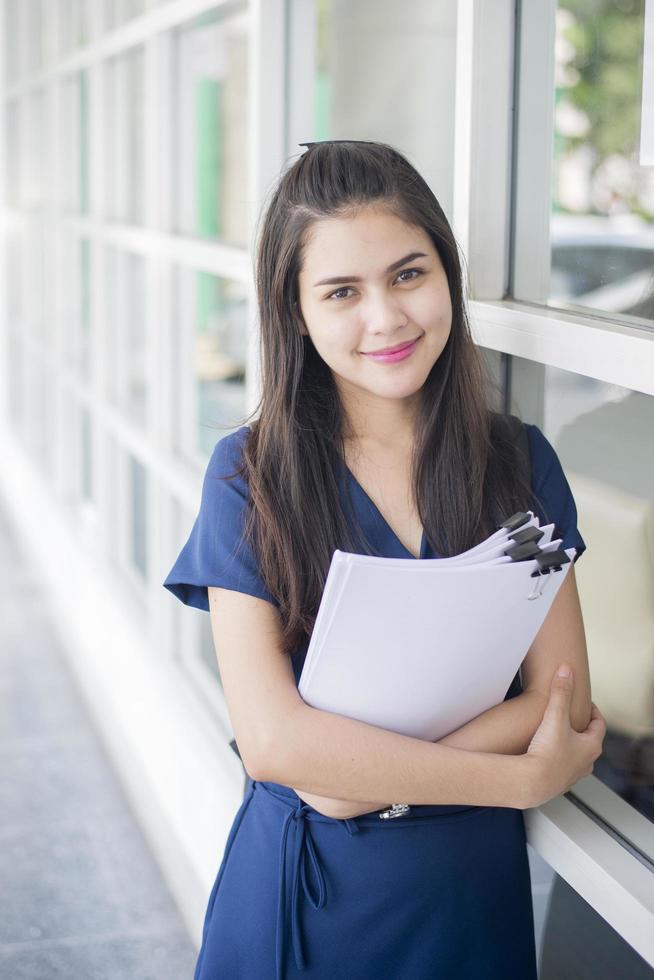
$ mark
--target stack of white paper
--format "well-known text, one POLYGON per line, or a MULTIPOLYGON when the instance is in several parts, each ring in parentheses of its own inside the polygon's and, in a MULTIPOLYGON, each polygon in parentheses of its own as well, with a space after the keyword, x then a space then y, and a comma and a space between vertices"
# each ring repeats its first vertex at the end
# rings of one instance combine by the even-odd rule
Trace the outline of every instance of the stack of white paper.
MULTIPOLYGON (((332 560, 299 683, 299 692, 307 704, 407 735, 435 741, 502 701, 577 553, 573 547, 561 552, 563 565, 541 575, 538 559, 514 560, 504 552, 515 545, 514 535, 529 528, 539 528, 538 518, 529 511, 514 530, 500 529, 469 551, 449 558, 431 559, 386 558, 335 551, 332 560)), ((560 550, 561 540, 552 540, 554 525, 546 525, 536 547, 543 553, 560 550)))

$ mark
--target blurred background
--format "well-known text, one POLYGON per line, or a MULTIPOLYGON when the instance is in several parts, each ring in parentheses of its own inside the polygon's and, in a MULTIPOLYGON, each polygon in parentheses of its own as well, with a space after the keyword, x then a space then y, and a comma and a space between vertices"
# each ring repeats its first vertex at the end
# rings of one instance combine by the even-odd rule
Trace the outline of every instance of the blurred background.
POLYGON ((13 978, 191 978, 209 892, 243 788, 206 613, 178 604, 161 584, 193 525, 209 453, 258 399, 258 339, 251 266, 257 217, 279 171, 303 151, 298 142, 334 138, 381 139, 403 151, 429 182, 451 222, 467 261, 472 327, 497 386, 497 405, 539 425, 555 446, 574 492, 587 551, 577 567, 595 699, 609 723, 604 755, 574 791, 529 815, 529 839, 541 978, 654 977, 654 152, 654 3, 650 0, 440 0, 375 0, 4 0, 0 2, 1 132, 0 488, 2 737, 0 975, 13 978))

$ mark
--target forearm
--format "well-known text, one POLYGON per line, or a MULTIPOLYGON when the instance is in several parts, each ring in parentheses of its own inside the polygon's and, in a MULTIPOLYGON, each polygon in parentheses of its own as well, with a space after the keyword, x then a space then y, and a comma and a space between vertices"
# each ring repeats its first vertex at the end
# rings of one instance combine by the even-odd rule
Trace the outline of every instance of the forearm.
MULTIPOLYGON (((439 740, 439 744, 469 751, 490 752, 517 756, 525 752, 535 731, 542 719, 546 701, 537 691, 527 691, 495 706, 439 740)), ((293 787, 302 798, 316 808, 335 816, 345 813, 361 813, 379 809, 388 805, 388 801, 369 801, 362 803, 350 800, 316 796, 303 787, 293 787)))
POLYGON ((459 728, 440 739, 438 744, 471 751, 518 755, 526 752, 530 742, 543 717, 547 701, 538 691, 525 691, 520 694, 489 709, 459 728))
POLYGON ((526 759, 497 753, 467 750, 402 735, 334 713, 315 709, 302 702, 280 723, 268 749, 262 752, 255 778, 303 788, 308 793, 334 799, 362 802, 381 800, 380 806, 399 801, 411 804, 453 804, 522 807, 525 799, 526 759))

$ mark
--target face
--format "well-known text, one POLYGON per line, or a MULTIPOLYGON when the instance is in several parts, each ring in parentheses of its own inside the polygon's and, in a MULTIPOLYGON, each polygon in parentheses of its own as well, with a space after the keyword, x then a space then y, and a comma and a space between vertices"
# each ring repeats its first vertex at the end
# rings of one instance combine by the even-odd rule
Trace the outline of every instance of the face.
POLYGON ((446 273, 430 237, 422 228, 410 226, 387 210, 368 206, 353 217, 337 217, 318 220, 309 229, 299 279, 299 305, 304 325, 301 332, 309 335, 317 351, 330 368, 347 410, 348 400, 363 400, 371 409, 379 401, 395 400, 399 406, 411 406, 447 341, 451 330, 452 310, 446 273), (374 352, 402 345, 415 340, 411 353, 400 360, 383 360, 369 356, 374 352))

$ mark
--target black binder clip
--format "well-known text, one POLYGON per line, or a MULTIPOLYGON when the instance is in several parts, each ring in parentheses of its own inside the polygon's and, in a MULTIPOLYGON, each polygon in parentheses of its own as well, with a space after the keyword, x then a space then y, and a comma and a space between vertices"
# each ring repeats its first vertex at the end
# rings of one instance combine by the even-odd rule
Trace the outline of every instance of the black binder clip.
POLYGON ((530 518, 528 513, 521 512, 517 512, 499 525, 497 529, 507 528, 510 531, 515 531, 527 522, 530 518))
POLYGON ((534 526, 530 526, 514 532, 509 535, 509 538, 514 541, 517 546, 528 542, 538 542, 543 537, 544 533, 541 528, 534 526))
POLYGON ((542 553, 536 541, 528 541, 523 543, 511 546, 505 550, 504 554, 510 557, 514 561, 525 561, 535 558, 542 553))
POLYGON ((570 562, 570 558, 562 548, 555 551, 547 552, 542 552, 535 557, 538 564, 538 569, 531 573, 531 577, 538 579, 534 584, 534 588, 527 598, 531 600, 539 598, 543 593, 546 584, 552 571, 561 571, 563 565, 570 562))

